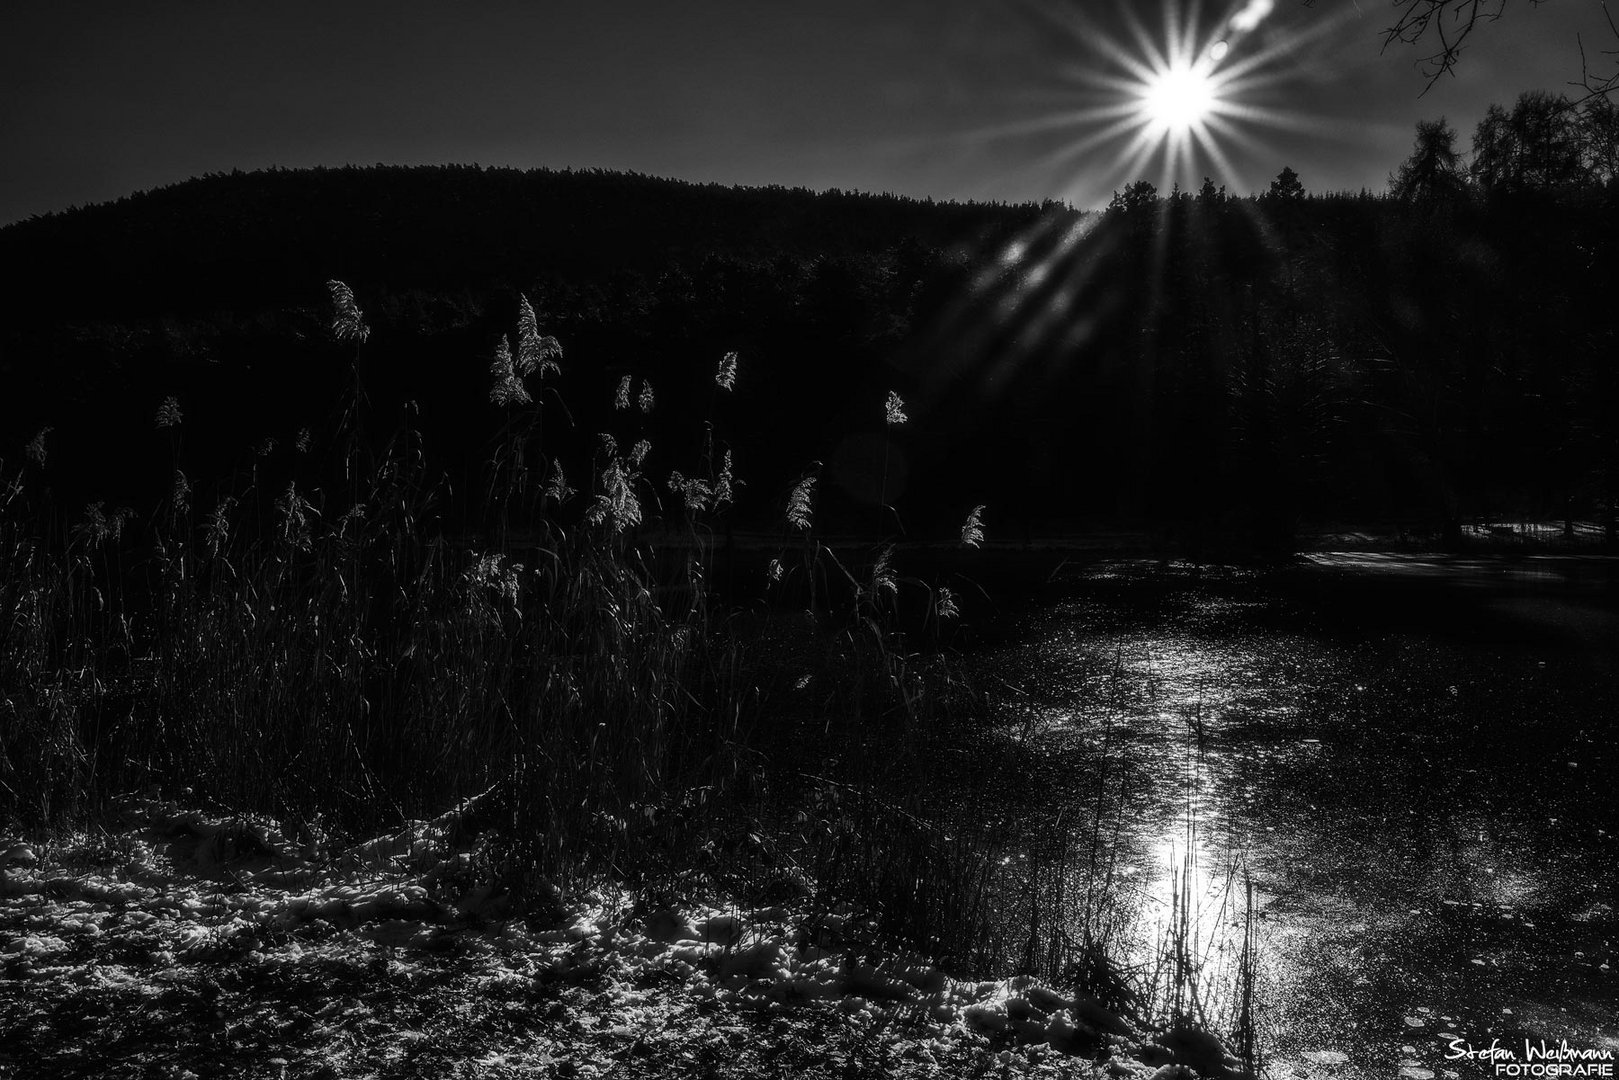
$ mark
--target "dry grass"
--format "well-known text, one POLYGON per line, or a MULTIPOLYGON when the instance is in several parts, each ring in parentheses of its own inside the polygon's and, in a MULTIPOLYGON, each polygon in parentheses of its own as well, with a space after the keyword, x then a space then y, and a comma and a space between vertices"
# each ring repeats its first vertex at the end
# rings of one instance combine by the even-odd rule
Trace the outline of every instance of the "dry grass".
MULTIPOLYGON (((503 417, 487 464, 482 535, 452 537, 433 524, 446 495, 418 435, 408 424, 380 446, 367 430, 362 365, 370 330, 351 290, 332 281, 334 338, 354 345, 354 384, 329 443, 342 458, 339 482, 222 491, 203 510, 181 456, 182 403, 167 398, 156 420, 172 448, 172 495, 142 520, 95 503, 64 533, 45 504, 48 429, 26 446, 20 467, 0 466, 0 816, 30 828, 93 816, 120 792, 155 789, 277 818, 296 833, 384 828, 488 791, 480 811, 501 837, 499 873, 516 894, 613 882, 653 891, 689 888, 696 867, 733 888, 805 888, 824 900, 851 899, 874 911, 888 931, 966 970, 1019 969, 1056 974, 1127 1004, 1131 991, 1108 954, 1096 843, 1083 882, 1071 872, 1083 853, 1063 847, 1045 865, 1010 873, 994 832, 885 787, 870 761, 924 756, 955 703, 977 701, 951 674, 943 644, 960 609, 951 588, 902 575, 891 542, 879 543, 866 565, 846 565, 815 536, 817 465, 783 487, 782 538, 762 604, 745 612, 718 611, 707 586, 712 539, 738 481, 711 414, 700 462, 660 486, 647 476, 652 447, 604 436, 580 493, 545 447, 543 418, 562 351, 523 300, 513 347, 502 333, 493 351, 491 401, 503 417), (663 552, 639 528, 654 511, 683 524, 683 543, 663 552), (998 905, 1021 890, 1028 934, 1010 934, 998 905), (838 754, 878 739, 879 755, 838 754)), ((654 409, 652 384, 625 376, 616 390, 619 411, 654 409)), ((963 546, 982 544, 985 507, 974 507, 960 533, 963 546)), ((731 353, 720 362, 715 388, 732 389, 739 365, 731 353)), ((889 428, 909 420, 892 392, 884 408, 889 428)))

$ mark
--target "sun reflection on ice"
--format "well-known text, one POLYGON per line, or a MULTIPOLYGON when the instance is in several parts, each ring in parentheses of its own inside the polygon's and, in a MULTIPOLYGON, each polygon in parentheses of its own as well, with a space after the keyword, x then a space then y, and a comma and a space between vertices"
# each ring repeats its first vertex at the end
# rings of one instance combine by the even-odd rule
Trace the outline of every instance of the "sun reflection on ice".
POLYGON ((1150 874, 1142 883, 1142 900, 1137 923, 1140 961, 1153 965, 1153 987, 1164 1015, 1228 1022, 1235 1013, 1235 998, 1240 991, 1249 900, 1240 866, 1229 857, 1217 857, 1190 829, 1186 835, 1164 835, 1151 847, 1147 862, 1150 874))

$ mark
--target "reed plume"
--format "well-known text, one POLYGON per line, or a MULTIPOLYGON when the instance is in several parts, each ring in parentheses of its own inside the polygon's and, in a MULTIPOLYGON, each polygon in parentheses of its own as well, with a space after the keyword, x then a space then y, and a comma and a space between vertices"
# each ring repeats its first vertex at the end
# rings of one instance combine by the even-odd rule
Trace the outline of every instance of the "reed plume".
POLYGON ((728 391, 734 390, 737 373, 738 355, 736 351, 728 351, 722 358, 719 364, 715 380, 718 387, 728 391))
POLYGON ((462 575, 466 611, 482 623, 498 625, 501 613, 496 603, 491 602, 492 598, 509 606, 514 615, 521 616, 521 587, 525 566, 498 553, 475 553, 471 565, 462 575))
POLYGON ((714 500, 714 493, 710 485, 700 478, 686 477, 678 471, 672 471, 667 483, 672 493, 680 497, 688 510, 696 513, 710 508, 714 500))
POLYGON ((716 509, 733 501, 733 488, 734 480, 732 468, 732 451, 728 449, 723 453, 721 468, 713 488, 713 504, 716 509))
POLYGON ((908 422, 908 417, 904 410, 904 403, 896 392, 889 391, 885 404, 885 410, 886 422, 890 427, 908 422))
POLYGON ((524 405, 530 403, 532 399, 514 366, 513 355, 504 334, 498 341, 494 358, 489 368, 495 380, 490 391, 490 400, 498 406, 524 405))
POLYGON ((25 458, 39 468, 45 467, 48 456, 48 450, 46 444, 46 438, 55 430, 50 425, 40 429, 25 448, 25 458))
POLYGON ((230 514, 238 502, 236 498, 228 496, 221 500, 209 514, 205 523, 205 538, 211 554, 217 556, 229 542, 231 530, 230 514))
POLYGON ((117 542, 122 536, 125 523, 133 514, 127 506, 111 512, 106 512, 104 501, 97 501, 87 505, 80 520, 74 529, 74 538, 85 547, 93 549, 101 547, 110 542, 117 542))
POLYGON ((787 522, 792 527, 806 532, 812 527, 813 517, 812 502, 817 478, 812 475, 802 479, 791 492, 786 513, 787 522))
POLYGON ((183 471, 176 469, 173 474, 171 490, 171 499, 174 510, 177 514, 185 514, 190 508, 191 483, 183 471))
POLYGON ((361 344, 368 338, 370 331, 357 304, 352 290, 343 282, 333 279, 326 282, 333 308, 331 328, 333 335, 338 341, 353 341, 361 344))
POLYGON ((891 559, 895 546, 891 543, 881 546, 873 566, 870 586, 872 599, 875 603, 885 594, 892 598, 897 598, 898 592, 897 582, 891 566, 891 559))
POLYGON ((567 483, 561 461, 553 461, 551 471, 544 492, 545 496, 554 500, 559 504, 566 502, 576 492, 567 483))
POLYGON ((596 501, 586 513, 586 521, 593 525, 607 525, 615 535, 640 524, 642 520, 642 509, 634 487, 640 475, 615 455, 610 458, 601 475, 601 493, 596 496, 596 501))
POLYGON ((350 527, 358 528, 366 519, 369 513, 368 506, 364 503, 355 503, 349 507, 339 519, 335 532, 338 539, 347 539, 350 527))
POLYGON ((542 380, 547 374, 560 375, 560 367, 557 362, 562 356, 562 347, 555 337, 539 333, 536 315, 528 299, 520 296, 520 307, 518 325, 518 346, 515 362, 516 372, 521 376, 526 376, 537 372, 542 380))
POLYGON ((312 537, 310 524, 317 511, 297 490, 295 482, 289 482, 288 489, 276 500, 275 507, 280 516, 280 536, 290 547, 306 551, 310 549, 312 537))
POLYGON ((161 430, 181 426, 183 417, 177 397, 167 396, 160 405, 155 416, 155 427, 161 430))
POLYGON ((970 512, 961 530, 961 543, 966 546, 975 548, 981 546, 984 540, 984 533, 982 527, 982 515, 987 506, 979 505, 970 512))

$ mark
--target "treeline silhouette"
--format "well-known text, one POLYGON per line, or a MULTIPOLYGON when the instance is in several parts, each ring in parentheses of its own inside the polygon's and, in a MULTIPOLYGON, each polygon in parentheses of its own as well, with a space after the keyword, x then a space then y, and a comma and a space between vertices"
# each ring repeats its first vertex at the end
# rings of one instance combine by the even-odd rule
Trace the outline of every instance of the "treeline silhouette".
POLYGON ((992 539, 1123 524, 1154 529, 1187 548, 1288 549, 1302 524, 1401 528, 1457 538, 1464 521, 1531 516, 1611 519, 1619 484, 1619 380, 1614 309, 1618 188, 1598 170, 1548 183, 1485 184, 1438 158, 1455 183, 1394 183, 1395 194, 1311 194, 1290 168, 1259 198, 1127 187, 1105 213, 1046 205, 962 204, 863 194, 698 185, 618 173, 388 167, 229 173, 0 229, 0 262, 22 272, 0 318, 0 455, 12 458, 48 425, 54 513, 66 520, 95 498, 139 504, 165 492, 173 446, 153 425, 154 410, 170 395, 185 409, 186 456, 276 485, 330 483, 338 454, 317 445, 351 379, 351 351, 330 341, 325 281, 349 282, 372 324, 363 371, 368 430, 380 441, 408 419, 455 494, 444 507, 452 528, 484 521, 477 470, 501 423, 488 366, 526 295, 566 352, 548 424, 571 477, 587 477, 597 431, 651 440, 647 477, 690 469, 704 449, 689 433, 695 418, 736 456, 738 526, 771 527, 809 462, 822 462, 822 527, 863 532, 893 524, 874 508, 886 498, 914 538, 955 528, 971 505, 988 500, 992 539), (652 412, 613 410, 614 391, 625 374, 657 388, 652 412), (912 421, 885 442, 882 403, 889 389, 903 396, 912 421), (714 395, 714 367, 730 351, 740 356, 735 394, 714 395))

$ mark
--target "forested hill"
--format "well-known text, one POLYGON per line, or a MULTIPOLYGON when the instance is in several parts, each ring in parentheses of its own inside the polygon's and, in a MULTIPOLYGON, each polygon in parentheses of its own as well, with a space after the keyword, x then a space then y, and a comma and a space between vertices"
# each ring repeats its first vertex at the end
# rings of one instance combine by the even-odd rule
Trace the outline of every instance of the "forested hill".
POLYGON ((184 409, 186 456, 215 468, 271 476, 305 427, 319 439, 340 414, 354 350, 331 340, 328 279, 351 283, 373 332, 364 352, 365 390, 376 438, 389 434, 409 403, 440 464, 468 490, 503 414, 491 405, 489 364, 523 297, 533 300, 544 332, 560 338, 567 357, 546 407, 568 419, 548 436, 576 472, 588 471, 594 433, 616 429, 611 402, 624 375, 655 383, 660 408, 639 433, 689 442, 709 413, 715 364, 729 350, 741 353, 743 374, 724 436, 752 452, 751 517, 767 520, 776 491, 760 475, 767 466, 789 480, 811 460, 835 456, 823 441, 848 432, 865 397, 914 388, 893 366, 928 317, 961 295, 969 269, 1045 221, 1081 216, 1057 204, 966 204, 872 194, 697 184, 615 172, 379 166, 212 175, 118 200, 38 217, 0 229, 0 264, 15 271, 0 314, 0 461, 19 462, 32 433, 51 428, 46 445, 63 515, 96 498, 138 503, 162 493, 168 449, 151 424, 158 403, 173 395, 184 409))
POLYGON ((887 195, 697 184, 619 172, 531 170, 470 166, 376 167, 219 173, 101 204, 36 217, 0 229, 0 263, 22 270, 20 285, 4 302, 25 318, 59 314, 77 318, 246 310, 308 302, 332 276, 384 291, 528 287, 545 278, 587 283, 624 273, 658 274, 672 263, 719 257, 743 260, 846 256, 882 251, 905 240, 934 248, 976 246, 1032 220, 1041 207, 941 202, 887 195))
POLYGON ((943 538, 980 502, 1004 538, 1119 522, 1159 529, 1176 544, 1233 543, 1285 548, 1302 522, 1395 526, 1458 536, 1461 521, 1568 516, 1614 522, 1619 474, 1619 183, 1564 185, 1417 183, 1426 173, 1404 168, 1399 195, 1312 196, 1289 169, 1259 198, 1127 187, 1104 213, 1047 205, 973 205, 837 192, 727 188, 608 173, 381 167, 216 176, 0 229, 0 261, 16 282, 0 302, 0 460, 20 462, 42 428, 55 514, 64 522, 98 498, 143 507, 165 496, 177 466, 200 480, 230 473, 268 499, 296 478, 301 490, 326 486, 356 375, 354 345, 333 340, 329 278, 350 285, 372 333, 358 352, 369 438, 381 442, 407 424, 456 495, 451 512, 476 523, 486 464, 514 415, 490 372, 526 298, 565 351, 559 375, 530 386, 544 415, 544 468, 558 460, 587 492, 605 432, 626 447, 649 441, 642 488, 654 515, 672 474, 699 475, 707 431, 734 456, 740 486, 729 520, 778 528, 787 494, 801 476, 819 469, 819 525, 943 538), (730 351, 741 358, 734 392, 715 388, 716 365, 730 351), (185 416, 183 428, 154 429, 155 412, 171 396, 185 416), (885 425, 883 404, 890 391, 904 399, 908 423, 885 425), (633 407, 614 407, 627 378, 637 390, 633 407))

